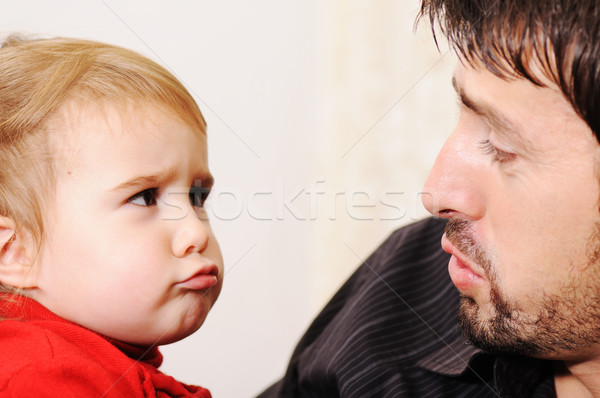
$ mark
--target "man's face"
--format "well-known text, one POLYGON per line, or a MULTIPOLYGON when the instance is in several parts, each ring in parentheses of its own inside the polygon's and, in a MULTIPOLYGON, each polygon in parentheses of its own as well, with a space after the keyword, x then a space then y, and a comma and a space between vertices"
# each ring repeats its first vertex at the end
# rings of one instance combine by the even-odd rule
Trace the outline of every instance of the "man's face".
POLYGON ((443 249, 452 254, 448 269, 452 280, 462 294, 460 321, 467 335, 484 349, 516 352, 545 357, 586 356, 595 348, 592 342, 600 341, 600 252, 599 174, 600 147, 590 129, 576 113, 555 85, 538 87, 524 79, 504 80, 487 71, 459 65, 453 81, 462 104, 458 124, 440 152, 425 186, 425 205, 433 214, 450 219, 442 241, 443 249))

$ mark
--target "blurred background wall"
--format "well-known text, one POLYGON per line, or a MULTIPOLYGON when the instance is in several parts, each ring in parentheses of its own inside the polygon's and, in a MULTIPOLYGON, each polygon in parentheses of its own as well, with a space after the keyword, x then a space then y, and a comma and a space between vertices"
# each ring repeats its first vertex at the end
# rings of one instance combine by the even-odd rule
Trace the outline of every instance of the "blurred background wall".
POLYGON ((282 375, 294 346, 312 319, 342 283, 393 229, 427 216, 420 203, 420 190, 438 150, 455 123, 456 111, 450 80, 456 58, 444 47, 437 51, 427 23, 412 31, 419 4, 417 0, 241 1, 174 0, 169 2, 153 0, 28 0, 14 1, 0 0, 0 31, 72 36, 109 42, 137 50, 169 68, 192 91, 208 122, 210 166, 217 182, 207 207, 227 265, 224 290, 204 326, 195 335, 162 349, 165 359, 162 370, 182 381, 209 387, 215 397, 252 397, 282 375))

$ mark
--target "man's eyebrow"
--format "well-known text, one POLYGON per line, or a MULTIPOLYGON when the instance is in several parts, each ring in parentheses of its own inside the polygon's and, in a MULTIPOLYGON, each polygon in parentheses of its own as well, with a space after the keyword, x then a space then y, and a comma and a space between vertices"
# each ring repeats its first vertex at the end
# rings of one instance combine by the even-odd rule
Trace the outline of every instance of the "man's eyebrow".
POLYGON ((489 121, 494 127, 500 130, 500 132, 509 132, 521 136, 520 132, 521 128, 516 124, 504 115, 484 104, 478 104, 466 94, 464 90, 453 75, 452 84, 458 96, 461 103, 466 107, 478 115, 483 117, 489 121))

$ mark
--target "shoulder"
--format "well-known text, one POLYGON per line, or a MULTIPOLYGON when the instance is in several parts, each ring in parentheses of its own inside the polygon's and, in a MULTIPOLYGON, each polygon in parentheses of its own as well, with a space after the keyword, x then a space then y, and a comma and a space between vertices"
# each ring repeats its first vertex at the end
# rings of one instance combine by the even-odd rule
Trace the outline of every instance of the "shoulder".
POLYGON ((445 226, 445 220, 429 218, 396 230, 367 258, 363 262, 329 302, 316 320, 313 331, 319 333, 327 327, 344 325, 341 330, 348 332, 361 326, 368 321, 373 321, 379 324, 385 324, 387 316, 400 323, 407 320, 405 316, 412 317, 416 314, 412 310, 414 305, 422 307, 425 302, 430 301, 432 290, 447 292, 451 296, 455 295, 447 271, 448 255, 441 248, 440 240, 445 226))
MULTIPOLYGON (((0 321, 0 395, 10 397, 22 396, 23 390, 38 397, 44 397, 51 391, 52 396, 70 397, 95 395, 109 397, 117 397, 125 391, 136 391, 136 383, 131 383, 128 377, 121 383, 115 384, 121 377, 126 366, 132 366, 127 357, 100 336, 83 328, 67 324, 54 324, 42 321, 25 322, 10 320, 0 321), (112 362, 115 366, 112 370, 109 364, 112 362)), ((132 376, 137 376, 134 368, 132 376)))
POLYGON ((277 387, 282 394, 298 391, 345 396, 358 389, 364 393, 376 391, 391 391, 407 387, 407 374, 426 378, 424 371, 417 366, 418 361, 434 352, 459 335, 454 317, 459 297, 448 276, 447 267, 449 255, 441 250, 440 240, 445 226, 444 220, 430 218, 399 229, 393 233, 358 268, 320 313, 297 346, 284 379, 277 387))
POLYGON ((430 218, 399 229, 392 233, 372 255, 365 259, 356 271, 340 290, 345 296, 332 299, 332 302, 340 301, 341 308, 336 321, 344 323, 344 330, 357 329, 356 321, 360 319, 361 333, 366 332, 365 325, 371 325, 373 331, 378 331, 381 326, 388 330, 394 323, 406 330, 406 321, 417 321, 435 325, 436 315, 427 313, 429 308, 435 308, 437 313, 444 308, 452 309, 457 295, 450 281, 447 269, 449 255, 442 251, 440 241, 445 225, 443 220, 430 218), (423 319, 431 316, 432 320, 423 319))
POLYGON ((395 230, 365 262, 365 264, 370 262, 373 267, 384 268, 399 265, 405 267, 410 266, 415 263, 425 266, 436 266, 430 261, 440 257, 446 257, 446 254, 442 251, 440 241, 444 231, 446 220, 434 218, 428 218, 395 230))
POLYGON ((46 359, 55 360, 64 356, 75 357, 88 357, 93 350, 119 351, 115 347, 99 335, 73 323, 39 320, 30 321, 4 320, 0 322, 0 366, 4 366, 7 360, 14 364, 26 364, 46 359))
POLYGON ((76 340, 68 339, 65 335, 44 326, 44 322, 35 322, 12 320, 4 320, 0 322, 0 380, 5 380, 8 374, 17 372, 23 367, 33 363, 45 360, 53 360, 58 356, 76 356, 81 349, 77 344, 76 340))
POLYGON ((425 301, 429 301, 433 290, 446 292, 452 296, 454 292, 451 286, 447 270, 449 255, 442 250, 440 242, 446 222, 439 219, 429 218, 396 230, 367 258, 363 262, 341 288, 328 305, 337 307, 344 311, 349 311, 355 316, 364 316, 368 318, 379 309, 394 315, 395 319, 406 320, 401 315, 406 312, 408 316, 414 315, 411 309, 414 305, 422 306, 425 301))

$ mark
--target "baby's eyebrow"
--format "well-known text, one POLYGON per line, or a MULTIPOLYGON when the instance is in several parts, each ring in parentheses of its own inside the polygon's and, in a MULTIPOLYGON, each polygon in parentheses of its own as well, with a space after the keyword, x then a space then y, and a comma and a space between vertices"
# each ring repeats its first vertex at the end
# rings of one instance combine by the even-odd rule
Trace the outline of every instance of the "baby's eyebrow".
POLYGON ((140 187, 147 186, 157 185, 161 178, 154 176, 139 176, 127 181, 120 184, 116 187, 110 190, 113 191, 126 190, 132 188, 136 188, 140 187))
POLYGON ((156 185, 176 174, 176 167, 170 167, 166 169, 159 172, 146 175, 137 176, 122 183, 118 185, 110 191, 117 191, 131 189, 131 188, 146 187, 156 185))
MULTIPOLYGON (((173 177, 176 173, 177 170, 174 166, 159 172, 147 175, 143 175, 137 176, 122 183, 110 190, 115 191, 126 190, 134 188, 142 188, 152 186, 156 186, 173 177)), ((200 174, 199 178, 195 178, 195 183, 208 188, 212 187, 214 183, 214 179, 211 173, 207 171, 200 174)))

